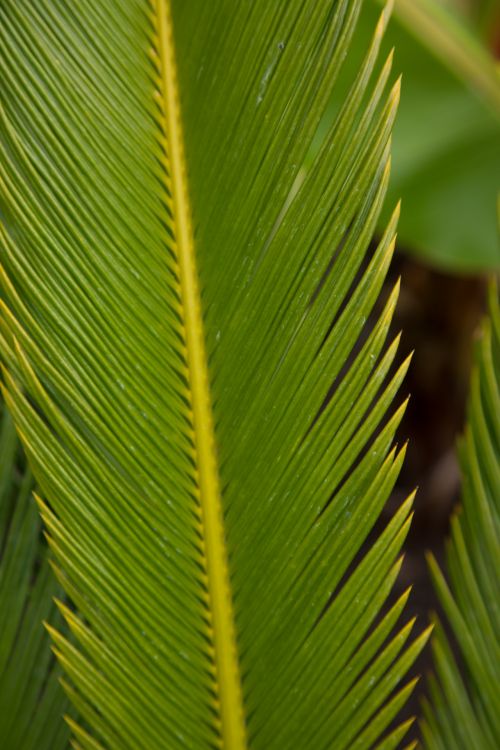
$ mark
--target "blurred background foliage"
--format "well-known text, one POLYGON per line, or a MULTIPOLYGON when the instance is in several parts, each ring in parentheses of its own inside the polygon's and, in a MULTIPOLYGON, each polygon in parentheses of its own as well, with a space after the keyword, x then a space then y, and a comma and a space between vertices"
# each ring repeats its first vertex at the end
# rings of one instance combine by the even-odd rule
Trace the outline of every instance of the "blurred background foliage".
MULTIPOLYGON (((497 59, 500 52, 500 0, 395 0, 394 12, 384 43, 386 53, 395 47, 394 76, 402 75, 402 97, 393 137, 393 155, 391 185, 385 211, 381 218, 381 228, 385 225, 397 199, 402 198, 402 211, 399 227, 399 249, 436 268, 459 274, 478 273, 500 269, 500 251, 496 223, 496 204, 500 183, 500 67, 497 59)), ((366 0, 354 44, 342 75, 345 90, 355 74, 380 10, 379 0, 366 0)), ((340 96, 332 103, 328 118, 334 117, 340 96)), ((320 128, 318 143, 326 125, 326 121, 320 128)))
MULTIPOLYGON (((484 0, 474 3, 461 0, 449 0, 441 7, 433 0, 396 0, 394 17, 386 43, 396 47, 395 68, 402 70, 403 80, 401 106, 394 134, 392 197, 402 196, 404 207, 400 228, 400 242, 406 249, 439 267, 457 271, 477 271, 499 268, 500 260, 496 221, 496 202, 500 181, 500 71, 494 57, 497 50, 500 17, 498 1, 484 0)), ((366 3, 366 18, 377 12, 376 3, 366 3)))

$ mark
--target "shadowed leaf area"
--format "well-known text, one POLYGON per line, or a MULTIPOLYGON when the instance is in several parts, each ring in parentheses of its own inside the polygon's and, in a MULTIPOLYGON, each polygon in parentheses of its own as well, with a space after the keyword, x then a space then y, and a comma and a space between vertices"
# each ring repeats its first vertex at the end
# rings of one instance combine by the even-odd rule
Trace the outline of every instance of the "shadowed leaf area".
POLYGON ((56 664, 50 648, 50 639, 42 624, 46 620, 61 626, 61 618, 57 615, 53 597, 60 594, 60 588, 51 573, 47 558, 47 547, 42 537, 40 519, 32 493, 33 483, 31 473, 26 468, 12 420, 3 406, 0 421, 0 746, 6 750, 63 750, 69 746, 69 729, 62 719, 62 714, 68 710, 68 702, 59 683, 61 670, 56 664))

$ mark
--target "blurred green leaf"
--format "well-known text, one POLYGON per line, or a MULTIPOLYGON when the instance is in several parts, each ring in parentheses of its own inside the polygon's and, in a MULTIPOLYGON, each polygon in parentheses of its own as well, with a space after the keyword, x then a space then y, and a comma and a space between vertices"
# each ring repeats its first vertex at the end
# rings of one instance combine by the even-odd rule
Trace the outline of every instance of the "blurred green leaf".
POLYGON ((495 221, 495 202, 500 183, 500 79, 492 60, 465 25, 432 0, 396 0, 395 16, 400 22, 389 30, 390 42, 396 46, 396 68, 402 70, 404 82, 401 108, 394 134, 394 174, 392 190, 403 198, 404 209, 400 227, 400 240, 410 250, 441 266, 465 271, 497 268, 500 258, 495 221))
POLYGON ((473 23, 469 28, 455 11, 451 11, 435 0, 395 0, 395 16, 401 25, 405 28, 438 60, 460 81, 482 100, 500 122, 500 73, 491 54, 479 41, 475 34, 470 31, 474 29, 473 23))
MULTIPOLYGON (((403 207, 399 230, 399 246, 436 266, 460 272, 484 271, 500 267, 500 253, 495 223, 495 207, 500 181, 500 78, 492 60, 466 25, 434 2, 398 0, 395 4, 395 14, 388 30, 385 43, 388 49, 395 47, 395 70, 403 73, 402 99, 394 131, 392 177, 386 209, 380 220, 380 228, 387 219, 389 209, 401 196, 403 207)), ((375 0, 364 5, 357 42, 361 50, 379 10, 379 4, 375 0)), ((352 54, 347 67, 354 72, 357 64, 356 54, 352 54)))

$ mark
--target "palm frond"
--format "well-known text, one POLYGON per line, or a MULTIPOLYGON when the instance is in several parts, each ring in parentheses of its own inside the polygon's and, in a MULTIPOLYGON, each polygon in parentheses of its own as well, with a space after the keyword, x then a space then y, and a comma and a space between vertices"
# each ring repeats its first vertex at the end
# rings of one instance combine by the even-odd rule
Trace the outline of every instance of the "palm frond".
POLYGON ((31 473, 24 467, 14 426, 9 414, 3 408, 0 420, 0 746, 6 750, 63 750, 68 747, 70 732, 62 717, 68 708, 68 701, 59 683, 61 669, 56 664, 51 652, 49 636, 43 627, 42 621, 49 619, 56 625, 62 625, 52 598, 62 595, 60 588, 50 572, 47 556, 47 547, 41 535, 41 524, 32 492, 33 486, 31 473))
POLYGON ((431 570, 439 597, 456 639, 463 667, 463 674, 457 663, 443 628, 439 624, 433 643, 436 677, 431 680, 430 702, 426 703, 422 730, 425 746, 431 750, 473 747, 479 750, 493 750, 500 745, 500 700, 498 686, 500 682, 500 617, 498 607, 500 596, 500 311, 496 286, 492 285, 490 293, 490 318, 484 322, 471 383, 468 422, 459 452, 463 481, 462 508, 453 519, 447 558, 450 581, 448 585, 434 558, 430 559, 431 570))
MULTIPOLYGON (((398 573, 400 551, 411 519, 410 497, 357 565, 353 565, 395 482, 406 450, 392 445, 405 403, 386 417, 409 363, 392 370, 399 338, 385 347, 398 287, 377 317, 373 312, 394 248, 397 210, 375 251, 367 253, 387 187, 391 131, 399 95, 399 83, 387 93, 390 57, 375 81, 372 74, 390 9, 385 9, 355 81, 307 174, 301 168, 349 47, 360 8, 360 1, 249 3, 108 0, 5 2, 0 9, 5 94, 2 115, 2 281, 4 293, 1 346, 6 367, 5 395, 44 499, 40 505, 61 582, 78 613, 60 606, 78 645, 51 629, 71 700, 91 731, 72 723, 75 745, 81 748, 225 747, 230 748, 369 748, 379 741, 414 685, 399 685, 428 634, 408 645, 412 622, 393 635, 406 595, 379 621, 378 616, 398 573)), ((380 741, 387 749, 399 742, 408 724, 380 741)))

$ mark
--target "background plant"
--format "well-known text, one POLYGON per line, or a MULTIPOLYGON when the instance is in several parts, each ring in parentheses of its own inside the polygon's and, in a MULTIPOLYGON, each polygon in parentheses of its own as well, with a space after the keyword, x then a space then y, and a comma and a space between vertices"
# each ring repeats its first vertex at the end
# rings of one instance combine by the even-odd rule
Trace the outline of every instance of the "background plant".
POLYGON ((500 740, 500 730, 498 686, 500 675, 500 625, 498 608, 500 589, 499 571, 500 554, 499 500, 500 474, 500 312, 496 285, 490 289, 490 318, 484 322, 481 337, 477 344, 476 364, 472 376, 468 424, 460 446, 460 460, 463 477, 463 507, 452 520, 452 533, 447 556, 447 569, 451 579, 449 587, 434 558, 430 559, 433 575, 445 613, 458 643, 462 664, 457 664, 445 632, 439 623, 433 641, 433 650, 437 673, 430 686, 430 702, 426 703, 422 728, 424 745, 431 750, 471 747, 488 749, 497 747, 500 740))

